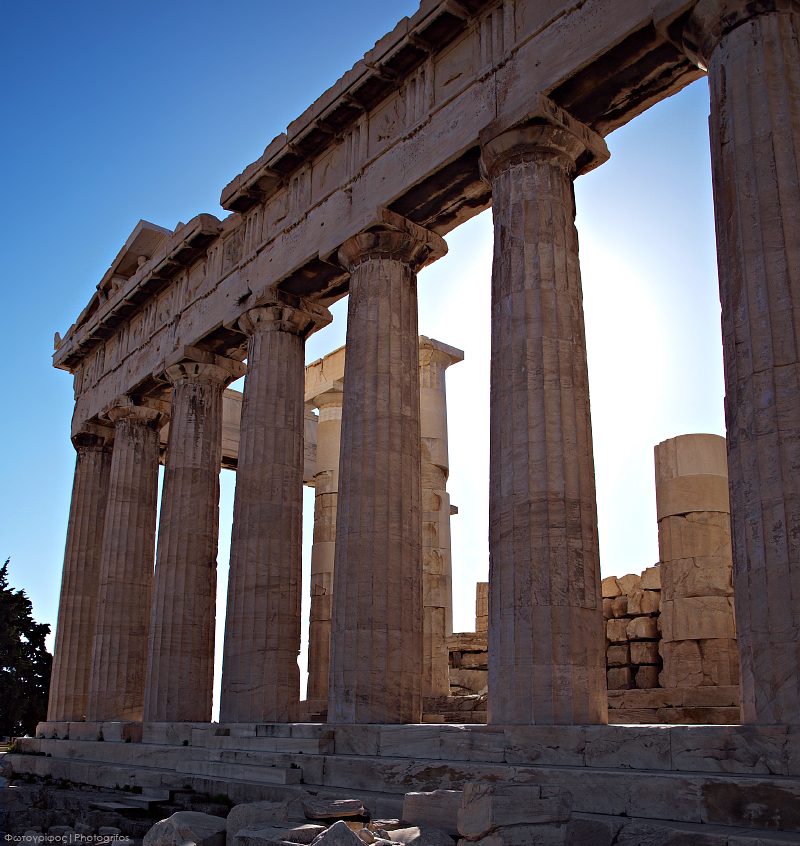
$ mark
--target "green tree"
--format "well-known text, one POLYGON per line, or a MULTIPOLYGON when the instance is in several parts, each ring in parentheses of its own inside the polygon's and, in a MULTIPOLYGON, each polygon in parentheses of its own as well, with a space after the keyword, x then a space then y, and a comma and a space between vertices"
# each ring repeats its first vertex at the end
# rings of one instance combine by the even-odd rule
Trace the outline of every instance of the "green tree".
POLYGON ((22 590, 14 591, 9 587, 7 575, 9 558, 0 569, 0 736, 33 735, 38 722, 46 718, 52 658, 45 648, 45 638, 50 632, 49 624, 37 624, 32 617, 32 605, 22 590))

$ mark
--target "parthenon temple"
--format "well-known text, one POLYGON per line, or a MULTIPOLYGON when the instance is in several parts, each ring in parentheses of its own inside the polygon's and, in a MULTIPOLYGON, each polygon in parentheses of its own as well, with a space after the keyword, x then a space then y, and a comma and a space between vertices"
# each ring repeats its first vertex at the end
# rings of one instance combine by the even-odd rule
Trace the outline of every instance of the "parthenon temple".
POLYGON ((48 719, 12 758, 16 770, 86 783, 171 788, 186 782, 250 801, 305 791, 361 797, 374 815, 400 816, 403 794, 487 781, 555 785, 571 790, 573 815, 601 827, 622 816, 737 831, 800 831, 800 402, 798 221, 800 216, 800 2, 784 0, 423 0, 414 16, 403 19, 221 191, 224 219, 203 213, 172 231, 140 221, 54 353, 54 364, 74 377, 72 440, 77 451, 48 719), (605 136, 702 76, 707 76, 725 375, 727 436, 678 436, 656 447, 660 572, 601 583, 589 390, 573 181, 609 159, 605 136), (451 698, 451 675, 470 648, 453 640, 450 553, 445 371, 464 357, 446 341, 418 335, 417 273, 432 262, 448 260, 444 234, 491 206, 494 223, 491 311, 489 535, 484 723, 428 720, 429 699, 451 698), (220 467, 237 470, 218 722, 211 723, 220 467), (332 320, 329 306, 347 295, 347 346, 305 367, 305 341, 332 320), (311 583, 301 584, 303 482, 316 490, 311 583), (665 725, 668 708, 727 707, 727 725, 665 725), (300 700, 301 592, 311 593, 308 695, 300 700), (158 462, 165 464, 156 549, 158 462), (718 687, 707 701, 684 692, 718 687), (225 389, 244 375, 243 394, 225 389))

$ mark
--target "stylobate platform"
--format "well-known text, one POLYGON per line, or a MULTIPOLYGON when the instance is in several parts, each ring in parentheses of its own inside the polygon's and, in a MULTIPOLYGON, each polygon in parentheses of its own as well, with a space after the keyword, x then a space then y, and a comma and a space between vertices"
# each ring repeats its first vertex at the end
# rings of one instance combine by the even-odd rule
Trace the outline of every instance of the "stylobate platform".
POLYGON ((52 777, 90 785, 152 788, 189 787, 209 793, 226 793, 235 803, 298 796, 305 792, 360 797, 374 817, 400 817, 405 792, 460 788, 466 782, 506 781, 560 785, 572 791, 574 813, 614 817, 641 818, 765 831, 800 832, 800 727, 694 726, 563 726, 389 725, 126 723, 42 723, 37 738, 19 739, 15 753, 7 756, 16 773, 52 777))

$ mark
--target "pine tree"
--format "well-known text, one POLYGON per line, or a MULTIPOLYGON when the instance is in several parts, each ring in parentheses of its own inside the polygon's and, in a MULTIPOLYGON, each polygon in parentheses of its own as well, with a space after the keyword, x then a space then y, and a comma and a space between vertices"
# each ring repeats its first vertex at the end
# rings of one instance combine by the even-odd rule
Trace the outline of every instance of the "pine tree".
POLYGON ((33 735, 38 722, 46 718, 52 658, 45 648, 45 638, 50 632, 49 624, 37 624, 32 617, 32 605, 22 590, 14 592, 9 586, 7 575, 9 558, 0 569, 0 736, 10 736, 33 735))

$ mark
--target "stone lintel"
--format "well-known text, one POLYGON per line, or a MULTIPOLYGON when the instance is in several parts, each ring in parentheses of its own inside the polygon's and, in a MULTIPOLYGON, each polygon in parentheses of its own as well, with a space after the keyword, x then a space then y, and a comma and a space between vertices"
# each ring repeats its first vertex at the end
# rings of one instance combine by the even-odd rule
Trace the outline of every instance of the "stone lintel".
POLYGON ((510 111, 486 125, 478 134, 482 150, 482 170, 486 176, 500 162, 514 155, 533 149, 549 150, 569 156, 575 164, 575 177, 584 174, 604 163, 610 156, 606 143, 602 137, 542 94, 535 94, 526 113, 510 111))

